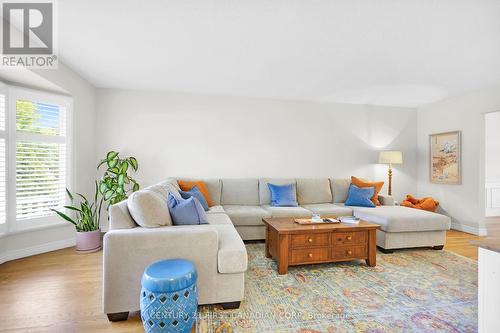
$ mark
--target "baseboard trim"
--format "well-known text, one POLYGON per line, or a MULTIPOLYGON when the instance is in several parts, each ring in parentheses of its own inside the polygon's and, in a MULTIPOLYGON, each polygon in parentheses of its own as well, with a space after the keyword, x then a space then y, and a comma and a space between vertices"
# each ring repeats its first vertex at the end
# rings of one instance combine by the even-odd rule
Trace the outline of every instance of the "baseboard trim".
POLYGON ((25 248, 7 251, 0 255, 0 264, 5 262, 23 258, 35 255, 53 251, 65 248, 75 246, 75 238, 73 238, 60 240, 25 248))
POLYGON ((480 236, 486 236, 487 234, 487 229, 484 227, 474 226, 464 225, 459 223, 453 222, 451 224, 451 229, 460 231, 480 236))

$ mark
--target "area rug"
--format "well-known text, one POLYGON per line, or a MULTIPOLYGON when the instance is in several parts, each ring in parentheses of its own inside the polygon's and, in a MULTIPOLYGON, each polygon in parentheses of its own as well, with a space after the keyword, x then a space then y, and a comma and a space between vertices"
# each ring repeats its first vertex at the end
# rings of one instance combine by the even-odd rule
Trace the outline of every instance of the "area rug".
POLYGON ((377 267, 369 267, 362 261, 305 266, 290 267, 287 275, 277 275, 275 261, 264 257, 264 244, 247 244, 249 263, 246 275, 245 300, 238 310, 223 310, 217 306, 204 306, 200 308, 200 318, 197 326, 200 333, 258 332, 289 332, 306 333, 329 332, 477 332, 477 261, 446 251, 437 251, 430 249, 402 250, 389 254, 377 253, 377 267))

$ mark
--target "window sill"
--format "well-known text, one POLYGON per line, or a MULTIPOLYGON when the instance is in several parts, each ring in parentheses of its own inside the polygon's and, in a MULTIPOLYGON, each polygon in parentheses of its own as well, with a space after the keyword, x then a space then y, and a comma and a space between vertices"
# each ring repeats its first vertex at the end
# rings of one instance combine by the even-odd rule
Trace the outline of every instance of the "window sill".
POLYGON ((4 235, 18 234, 30 232, 43 230, 62 227, 67 226, 71 227, 73 226, 69 223, 62 221, 56 221, 52 222, 53 221, 49 222, 41 223, 35 226, 32 224, 27 224, 23 225, 22 223, 17 223, 17 225, 13 226, 13 228, 3 234, 4 235))

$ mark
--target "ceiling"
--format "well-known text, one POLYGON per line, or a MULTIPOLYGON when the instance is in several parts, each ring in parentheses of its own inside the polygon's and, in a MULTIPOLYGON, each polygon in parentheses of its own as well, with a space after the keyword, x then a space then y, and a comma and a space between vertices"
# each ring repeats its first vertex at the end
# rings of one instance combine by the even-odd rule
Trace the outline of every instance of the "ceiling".
POLYGON ((98 0, 62 1, 58 3, 59 56, 61 60, 97 87, 170 91, 283 99, 415 107, 466 92, 500 84, 500 0, 302 0, 150 1, 98 0))

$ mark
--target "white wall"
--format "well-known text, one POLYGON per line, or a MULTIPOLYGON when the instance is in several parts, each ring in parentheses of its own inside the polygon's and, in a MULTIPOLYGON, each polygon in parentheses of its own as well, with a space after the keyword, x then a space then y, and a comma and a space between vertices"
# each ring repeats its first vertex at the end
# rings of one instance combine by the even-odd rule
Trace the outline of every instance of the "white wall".
POLYGON ((486 171, 486 179, 495 180, 500 180, 500 112, 493 112, 485 115, 486 146, 485 147, 486 171))
POLYGON ((98 89, 98 130, 97 151, 101 157, 109 150, 116 150, 125 156, 132 155, 138 158, 140 166, 137 178, 143 186, 155 183, 169 176, 220 177, 258 177, 265 176, 288 177, 318 177, 325 176, 347 177, 355 175, 381 180, 387 180, 387 165, 376 165, 379 149, 401 149, 404 153, 405 163, 394 170, 394 193, 398 199, 407 193, 416 193, 416 110, 412 109, 341 104, 328 104, 231 97, 223 97, 156 92, 98 89))
POLYGON ((441 202, 441 211, 452 217, 453 227, 457 229, 475 233, 485 234, 485 170, 484 161, 485 157, 484 130, 484 113, 500 110, 500 87, 494 88, 466 94, 426 106, 418 108, 418 196, 432 196, 441 202), (462 130, 462 185, 449 185, 433 184, 429 182, 429 135, 445 131, 462 130))
MULTIPOLYGON (((95 169, 97 162, 95 151, 95 129, 96 119, 95 88, 59 61, 59 68, 55 70, 33 70, 37 75, 53 84, 63 88, 55 92, 60 93, 61 90, 67 91, 74 99, 73 109, 74 113, 74 191, 90 194, 93 193, 93 180, 97 178, 95 169)), ((73 226, 61 221, 61 225, 47 229, 10 234, 0 238, 0 263, 6 260, 10 260, 34 254, 53 250, 70 246, 74 244, 75 231, 73 226)), ((15 83, 15 75, 9 79, 15 83)))

